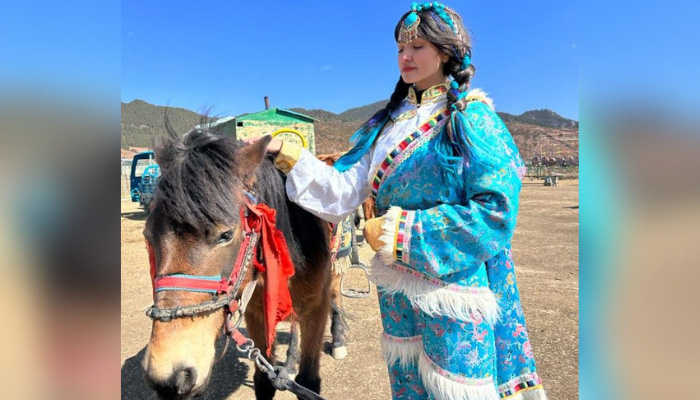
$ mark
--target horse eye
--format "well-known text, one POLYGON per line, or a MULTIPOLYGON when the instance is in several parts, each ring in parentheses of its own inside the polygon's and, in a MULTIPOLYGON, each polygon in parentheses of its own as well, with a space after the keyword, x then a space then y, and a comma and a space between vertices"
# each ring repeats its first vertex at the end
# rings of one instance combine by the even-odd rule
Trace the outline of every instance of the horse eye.
POLYGON ((220 244, 228 242, 233 238, 233 231, 231 230, 224 232, 219 238, 217 242, 217 244, 220 244))

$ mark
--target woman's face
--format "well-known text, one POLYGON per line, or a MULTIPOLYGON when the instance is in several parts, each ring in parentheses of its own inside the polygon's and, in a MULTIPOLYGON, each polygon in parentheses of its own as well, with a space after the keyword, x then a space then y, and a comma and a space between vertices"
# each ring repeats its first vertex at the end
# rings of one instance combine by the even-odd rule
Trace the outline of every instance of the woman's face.
POLYGON ((448 56, 440 51, 437 47, 425 39, 417 38, 406 44, 398 43, 398 64, 401 76, 406 83, 411 84, 415 84, 417 90, 422 90, 438 84, 444 82, 446 78, 442 71, 442 64, 448 60, 448 56))

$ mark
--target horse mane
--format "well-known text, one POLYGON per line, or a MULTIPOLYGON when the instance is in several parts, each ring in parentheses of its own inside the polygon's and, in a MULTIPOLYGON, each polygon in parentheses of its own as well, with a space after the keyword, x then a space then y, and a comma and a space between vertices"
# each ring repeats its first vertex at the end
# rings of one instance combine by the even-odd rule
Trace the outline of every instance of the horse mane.
POLYGON ((157 138, 154 146, 156 161, 159 165, 161 172, 155 197, 163 212, 179 226, 191 231, 206 233, 210 231, 218 224, 233 224, 238 222, 239 215, 232 205, 238 203, 233 189, 241 186, 241 179, 234 174, 237 164, 234 156, 241 146, 232 138, 203 129, 195 128, 182 137, 175 132, 170 124, 166 112, 165 119, 165 127, 168 135, 157 138))
MULTIPOLYGON (((156 161, 160 166, 161 172, 156 193, 156 200, 161 207, 163 213, 181 229, 206 234, 220 224, 233 225, 238 224, 240 219, 240 206, 237 191, 244 189, 243 181, 246 177, 236 175, 235 171, 241 170, 236 155, 244 145, 231 137, 202 127, 208 126, 204 123, 180 138, 171 127, 166 114, 165 125, 168 135, 158 139, 155 146, 156 161)), ((274 166, 269 158, 265 158, 255 172, 255 183, 253 189, 258 200, 277 210, 276 226, 284 235, 293 261, 298 271, 307 265, 307 255, 328 253, 327 236, 320 220, 287 199, 283 176, 274 166)))

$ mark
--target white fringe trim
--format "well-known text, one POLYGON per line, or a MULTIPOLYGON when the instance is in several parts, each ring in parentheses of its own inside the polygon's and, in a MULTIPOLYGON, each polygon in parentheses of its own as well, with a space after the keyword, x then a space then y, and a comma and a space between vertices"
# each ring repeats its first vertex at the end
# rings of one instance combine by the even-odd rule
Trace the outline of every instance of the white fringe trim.
POLYGON ((476 381, 483 381, 473 385, 454 381, 440 374, 433 366, 424 353, 419 360, 419 370, 423 385, 434 397, 439 399, 462 400, 500 400, 500 397, 491 379, 475 380, 476 381))
POLYGON ((399 292, 405 295, 412 303, 430 316, 443 315, 463 321, 470 322, 479 322, 475 315, 481 314, 486 321, 493 325, 498 320, 500 310, 496 297, 489 288, 481 288, 481 293, 472 293, 460 292, 437 286, 426 281, 388 267, 376 256, 372 262, 370 277, 371 281, 385 290, 389 293, 399 292))
POLYGON ((395 239, 398 220, 402 212, 402 208, 394 206, 391 206, 385 215, 382 225, 382 232, 380 239, 384 244, 377 253, 385 264, 392 264, 395 260, 395 239))
POLYGON ((381 338, 380 342, 381 352, 384 359, 389 366, 393 365, 398 360, 404 369, 410 364, 416 364, 422 351, 422 336, 416 336, 408 338, 403 338, 397 337, 384 333, 381 338))
POLYGON ((347 272, 351 265, 350 255, 344 257, 337 259, 333 262, 332 269, 333 273, 337 275, 341 275, 347 272))
POLYGON ((481 101, 487 104, 491 109, 495 109, 493 100, 489 98, 487 93, 483 89, 476 88, 469 91, 466 98, 466 102, 476 100, 481 101))

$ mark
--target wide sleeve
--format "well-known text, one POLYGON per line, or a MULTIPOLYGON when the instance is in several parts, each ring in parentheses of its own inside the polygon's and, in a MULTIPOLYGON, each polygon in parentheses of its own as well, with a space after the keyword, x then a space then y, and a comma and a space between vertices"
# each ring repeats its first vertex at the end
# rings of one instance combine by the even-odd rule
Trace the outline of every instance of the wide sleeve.
POLYGON ((380 256, 385 263, 399 262, 430 276, 437 276, 475 270, 509 244, 515 228, 518 208, 518 197, 521 186, 520 173, 520 158, 505 125, 493 112, 474 115, 472 144, 477 155, 483 157, 465 168, 463 173, 464 195, 461 201, 456 204, 441 204, 427 209, 405 210, 395 206, 390 209, 383 224, 383 240, 385 244, 380 250, 380 256))
MULTIPOLYGON (((283 164, 291 164, 291 168, 287 171, 286 191, 290 200, 296 203, 306 210, 324 220, 337 224, 356 209, 369 195, 368 177, 370 165, 370 153, 364 155, 358 162, 345 172, 341 172, 319 160, 306 149, 302 149, 297 154, 293 154, 291 158, 287 155, 287 160, 283 164)), ((286 156, 281 153, 282 159, 286 156)), ((276 162, 277 166, 281 162, 276 162)))

